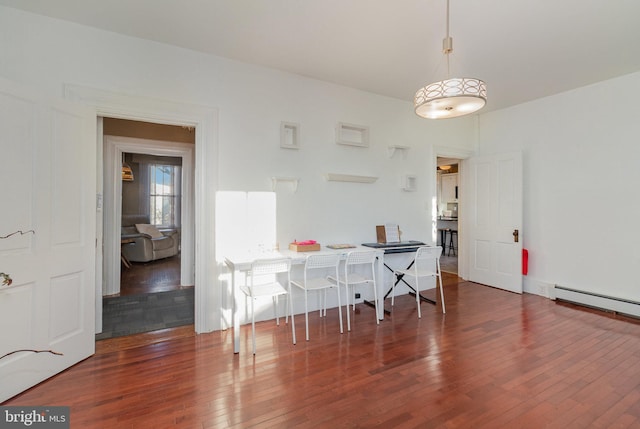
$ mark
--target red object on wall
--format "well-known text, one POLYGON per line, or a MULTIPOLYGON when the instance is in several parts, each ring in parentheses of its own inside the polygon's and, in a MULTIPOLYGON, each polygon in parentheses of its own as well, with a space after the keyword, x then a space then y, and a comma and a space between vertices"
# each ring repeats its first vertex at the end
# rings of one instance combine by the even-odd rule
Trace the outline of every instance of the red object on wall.
POLYGON ((523 249, 522 252, 522 273, 523 275, 527 275, 528 271, 528 251, 527 249, 523 249))

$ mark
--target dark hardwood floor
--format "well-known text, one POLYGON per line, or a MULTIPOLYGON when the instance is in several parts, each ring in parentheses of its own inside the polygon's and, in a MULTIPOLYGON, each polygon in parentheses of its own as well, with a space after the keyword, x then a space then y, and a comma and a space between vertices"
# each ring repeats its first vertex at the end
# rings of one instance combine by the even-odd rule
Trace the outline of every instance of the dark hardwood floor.
POLYGON ((138 295, 148 293, 164 292, 173 290, 180 289, 180 255, 144 263, 140 263, 132 262, 130 269, 123 265, 121 269, 121 287, 120 296, 133 295, 138 295))
POLYGON ((554 302, 535 295, 519 295, 459 280, 456 276, 446 275, 445 295, 448 312, 443 316, 440 307, 422 303, 422 319, 418 320, 414 300, 408 296, 398 298, 390 316, 376 326, 371 308, 359 305, 352 321, 352 331, 339 334, 337 310, 329 310, 326 318, 319 318, 317 312, 310 314, 311 342, 304 341, 304 317, 297 315, 298 345, 291 345, 291 327, 271 321, 257 323, 257 356, 252 356, 250 326, 242 327, 240 356, 232 353, 232 331, 195 335, 188 327, 100 342, 96 355, 9 401, 4 405, 67 405, 71 407, 71 428, 308 428, 363 427, 402 428, 640 428, 640 325, 637 320, 554 302))

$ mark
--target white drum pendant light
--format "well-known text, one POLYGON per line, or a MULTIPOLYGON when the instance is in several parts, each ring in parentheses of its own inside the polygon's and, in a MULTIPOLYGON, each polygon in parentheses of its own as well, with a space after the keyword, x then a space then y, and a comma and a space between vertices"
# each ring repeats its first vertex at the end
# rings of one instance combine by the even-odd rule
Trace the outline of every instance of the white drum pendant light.
POLYGON ((443 40, 443 52, 446 56, 447 62, 447 79, 433 83, 419 89, 416 93, 414 99, 415 112, 418 116, 431 119, 451 118, 466 115, 478 111, 486 104, 486 85, 482 80, 475 78, 449 78, 449 56, 453 50, 452 39, 449 35, 449 0, 447 0, 446 36, 443 40))

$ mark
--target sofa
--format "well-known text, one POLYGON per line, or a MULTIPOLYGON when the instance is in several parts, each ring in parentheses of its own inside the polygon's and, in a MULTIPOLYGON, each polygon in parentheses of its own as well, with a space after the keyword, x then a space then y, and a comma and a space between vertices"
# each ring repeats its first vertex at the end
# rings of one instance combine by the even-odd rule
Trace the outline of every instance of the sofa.
POLYGON ((177 255, 179 253, 180 243, 179 233, 177 229, 169 228, 157 228, 149 223, 149 215, 123 215, 121 229, 121 248, 122 256, 127 260, 133 262, 148 262, 177 255))

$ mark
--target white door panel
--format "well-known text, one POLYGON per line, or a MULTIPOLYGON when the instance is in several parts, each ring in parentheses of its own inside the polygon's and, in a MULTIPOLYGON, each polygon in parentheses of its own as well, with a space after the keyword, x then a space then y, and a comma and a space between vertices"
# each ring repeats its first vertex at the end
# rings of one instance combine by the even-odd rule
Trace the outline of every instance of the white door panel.
MULTIPOLYGON (((30 174, 34 169, 33 163, 35 162, 33 155, 36 151, 35 142, 31 125, 35 122, 36 114, 35 106, 28 101, 10 94, 0 92, 0 129, 2 133, 2 147, 3 159, 0 170, 0 182, 3 200, 0 204, 0 214, 3 224, 9 224, 13 225, 22 224, 28 225, 32 224, 33 184, 34 177, 30 174), (10 155, 5 150, 5 145, 13 145, 10 155)), ((9 239, 0 240, 0 250, 4 253, 17 251, 19 252, 30 251, 32 244, 32 237, 16 235, 9 239)), ((0 236, 5 236, 10 231, 0 231, 0 236)))
POLYGON ((469 190, 470 203, 469 226, 470 261, 469 266, 469 280, 515 292, 522 293, 521 257, 522 251, 522 153, 510 153, 492 156, 478 157, 469 159, 469 182, 466 186, 469 190), (519 233, 519 239, 516 243, 513 234, 516 229, 519 233))
POLYGON ((63 355, 24 352, 13 354, 0 360, 0 401, 7 399, 93 354, 95 346, 94 316, 95 224, 95 113, 89 109, 59 100, 48 100, 31 91, 0 79, 0 144, 5 161, 0 171, 0 237, 20 230, 26 232, 0 240, 0 272, 11 274, 13 285, 0 287, 0 325, 12 328, 4 330, 0 339, 0 356, 15 350, 52 350, 63 355))

